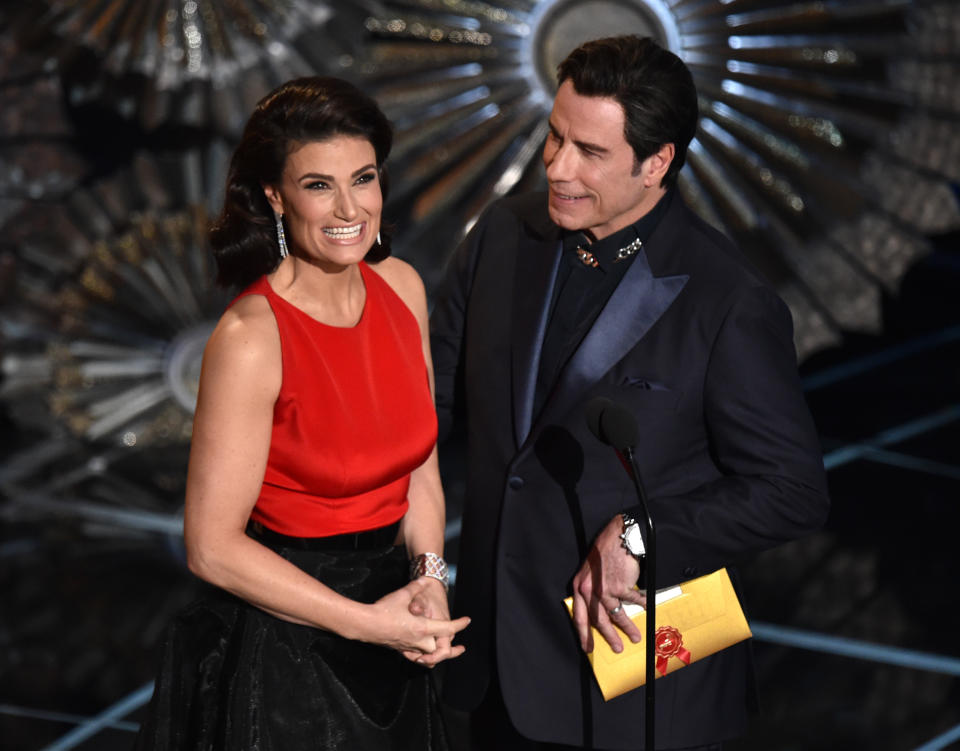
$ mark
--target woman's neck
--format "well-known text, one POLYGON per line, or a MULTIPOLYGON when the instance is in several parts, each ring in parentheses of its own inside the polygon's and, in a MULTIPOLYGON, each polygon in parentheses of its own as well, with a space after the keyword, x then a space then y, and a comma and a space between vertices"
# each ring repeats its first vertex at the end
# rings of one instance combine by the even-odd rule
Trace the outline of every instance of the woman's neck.
POLYGON ((322 265, 308 262, 295 257, 288 257, 270 277, 271 286, 276 293, 317 320, 328 325, 346 327, 356 325, 362 315, 366 299, 366 290, 359 265, 338 266, 330 264, 322 265))

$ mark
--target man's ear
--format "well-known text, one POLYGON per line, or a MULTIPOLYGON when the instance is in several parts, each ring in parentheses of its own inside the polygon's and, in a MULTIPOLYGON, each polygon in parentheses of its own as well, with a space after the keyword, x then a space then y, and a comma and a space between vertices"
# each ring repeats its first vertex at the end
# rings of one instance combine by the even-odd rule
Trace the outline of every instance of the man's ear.
POLYGON ((281 195, 275 186, 269 185, 262 185, 265 197, 276 215, 281 215, 284 213, 282 199, 281 195))
POLYGON ((670 166, 675 155, 675 147, 673 143, 665 143, 660 149, 645 160, 647 168, 644 183, 646 187, 651 187, 660 186, 662 181, 670 166))

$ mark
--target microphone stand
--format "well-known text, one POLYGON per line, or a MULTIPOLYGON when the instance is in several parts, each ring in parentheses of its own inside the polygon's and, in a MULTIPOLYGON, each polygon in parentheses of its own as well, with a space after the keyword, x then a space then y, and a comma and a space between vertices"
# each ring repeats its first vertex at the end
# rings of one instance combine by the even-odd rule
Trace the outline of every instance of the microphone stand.
POLYGON ((656 667, 655 659, 656 613, 656 548, 655 529, 633 449, 637 439, 638 430, 636 420, 628 410, 609 399, 598 396, 590 400, 586 406, 586 420, 588 429, 601 442, 612 447, 632 480, 643 512, 642 522, 646 531, 644 580, 646 593, 645 662, 645 734, 644 751, 655 751, 655 689, 656 667))
POLYGON ((647 596, 646 604, 645 651, 646 674, 645 685, 645 734, 644 751, 655 751, 655 686, 656 670, 655 663, 656 603, 655 575, 656 571, 656 541, 654 525, 649 510, 645 493, 640 480, 640 474, 632 447, 628 446, 622 449, 630 468, 630 472, 643 512, 643 523, 646 533, 644 582, 647 596))

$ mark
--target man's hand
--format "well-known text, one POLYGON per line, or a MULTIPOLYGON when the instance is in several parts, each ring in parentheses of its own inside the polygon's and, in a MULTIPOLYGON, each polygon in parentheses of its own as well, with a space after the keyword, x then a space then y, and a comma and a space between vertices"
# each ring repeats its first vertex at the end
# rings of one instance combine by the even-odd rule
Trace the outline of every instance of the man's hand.
POLYGON ((640 575, 639 563, 622 545, 620 537, 622 530, 622 518, 618 513, 599 534, 581 567, 573 579, 573 618, 583 650, 590 653, 593 649, 591 625, 597 628, 616 653, 622 652, 623 646, 618 630, 623 632, 634 643, 641 641, 641 632, 622 609, 621 602, 633 602, 645 607, 647 597, 634 587, 640 575))

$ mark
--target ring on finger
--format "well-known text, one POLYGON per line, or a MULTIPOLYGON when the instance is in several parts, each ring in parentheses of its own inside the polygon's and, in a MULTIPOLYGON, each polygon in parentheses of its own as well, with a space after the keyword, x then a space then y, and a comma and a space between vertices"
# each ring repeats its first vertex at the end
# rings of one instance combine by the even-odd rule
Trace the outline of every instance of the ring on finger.
POLYGON ((608 611, 609 615, 614 616, 618 615, 623 609, 623 604, 622 600, 618 600, 618 605, 614 608, 608 611))

